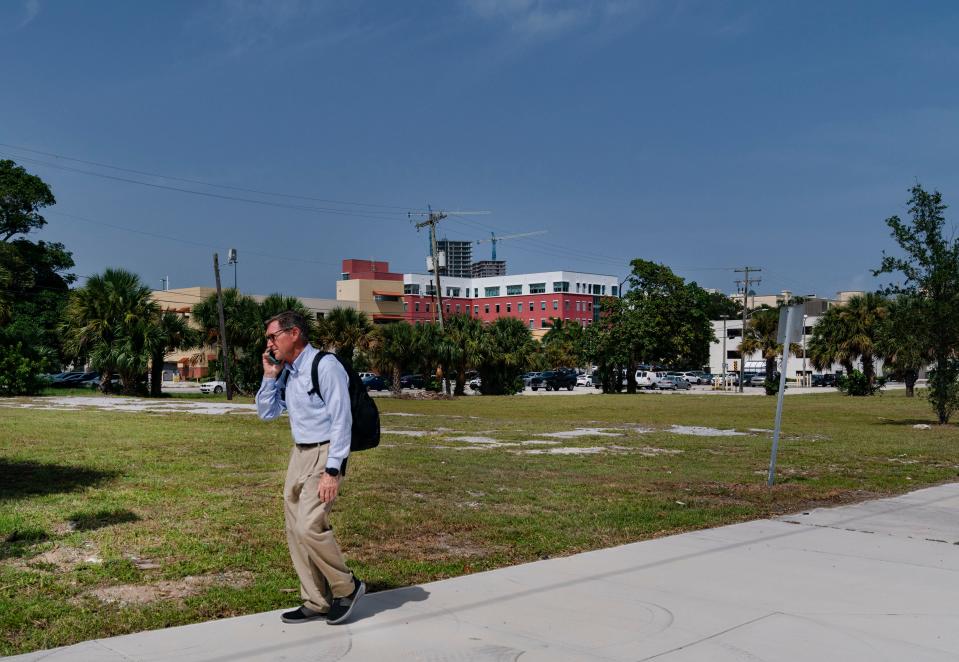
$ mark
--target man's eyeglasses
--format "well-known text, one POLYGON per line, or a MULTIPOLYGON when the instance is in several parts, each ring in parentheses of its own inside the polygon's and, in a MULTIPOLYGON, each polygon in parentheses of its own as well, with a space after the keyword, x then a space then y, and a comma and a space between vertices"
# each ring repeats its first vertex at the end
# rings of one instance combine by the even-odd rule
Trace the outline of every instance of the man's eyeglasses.
POLYGON ((275 333, 267 334, 265 337, 268 342, 275 342, 278 336, 284 333, 292 330, 292 328, 288 328, 286 329, 282 329, 275 333))

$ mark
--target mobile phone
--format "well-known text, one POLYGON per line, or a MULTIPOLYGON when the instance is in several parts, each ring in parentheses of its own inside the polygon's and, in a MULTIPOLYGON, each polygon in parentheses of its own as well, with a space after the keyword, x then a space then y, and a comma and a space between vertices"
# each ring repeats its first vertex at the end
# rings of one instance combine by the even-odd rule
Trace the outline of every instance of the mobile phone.
POLYGON ((267 355, 268 361, 274 365, 278 365, 282 362, 280 360, 276 358, 272 350, 268 350, 267 355))

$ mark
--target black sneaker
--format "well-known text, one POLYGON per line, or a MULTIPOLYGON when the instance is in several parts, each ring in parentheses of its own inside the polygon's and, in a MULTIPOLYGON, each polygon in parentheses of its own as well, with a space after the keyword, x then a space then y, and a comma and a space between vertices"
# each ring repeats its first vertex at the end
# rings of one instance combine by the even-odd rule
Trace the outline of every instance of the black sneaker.
POLYGON ((359 600, 365 593, 366 588, 365 584, 354 576, 354 591, 348 596, 333 599, 330 609, 326 616, 328 624, 340 624, 348 619, 353 609, 359 600))
POLYGON ((294 610, 286 612, 281 615, 281 620, 286 623, 303 623, 316 620, 324 620, 328 618, 327 613, 319 612, 314 612, 304 606, 302 606, 294 610))

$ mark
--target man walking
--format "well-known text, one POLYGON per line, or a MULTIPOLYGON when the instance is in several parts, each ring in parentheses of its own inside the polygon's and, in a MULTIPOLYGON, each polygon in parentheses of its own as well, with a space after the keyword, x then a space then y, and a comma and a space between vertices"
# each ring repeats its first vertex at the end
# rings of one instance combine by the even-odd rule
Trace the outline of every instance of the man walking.
POLYGON ((264 377, 256 398, 258 416, 263 420, 272 420, 288 410, 294 444, 284 485, 284 503, 287 540, 294 567, 301 583, 302 606, 282 615, 283 622, 296 623, 324 619, 331 624, 339 624, 347 620, 366 587, 347 567, 328 520, 344 474, 350 450, 352 420, 347 372, 334 355, 322 356, 317 371, 319 394, 313 389, 312 366, 318 350, 309 344, 309 329, 306 319, 296 312, 286 311, 270 319, 266 325, 267 350, 263 356, 264 377))

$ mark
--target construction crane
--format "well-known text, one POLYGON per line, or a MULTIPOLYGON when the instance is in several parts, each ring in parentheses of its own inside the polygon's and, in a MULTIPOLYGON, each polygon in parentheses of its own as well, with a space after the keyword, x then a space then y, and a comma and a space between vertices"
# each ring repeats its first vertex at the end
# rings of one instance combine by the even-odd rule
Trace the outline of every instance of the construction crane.
POLYGON ((540 235, 548 232, 544 230, 522 233, 501 236, 497 237, 494 232, 490 232, 492 238, 476 240, 475 243, 478 244, 488 242, 492 243, 492 260, 496 262, 496 246, 499 241, 516 238, 526 237, 540 235))

